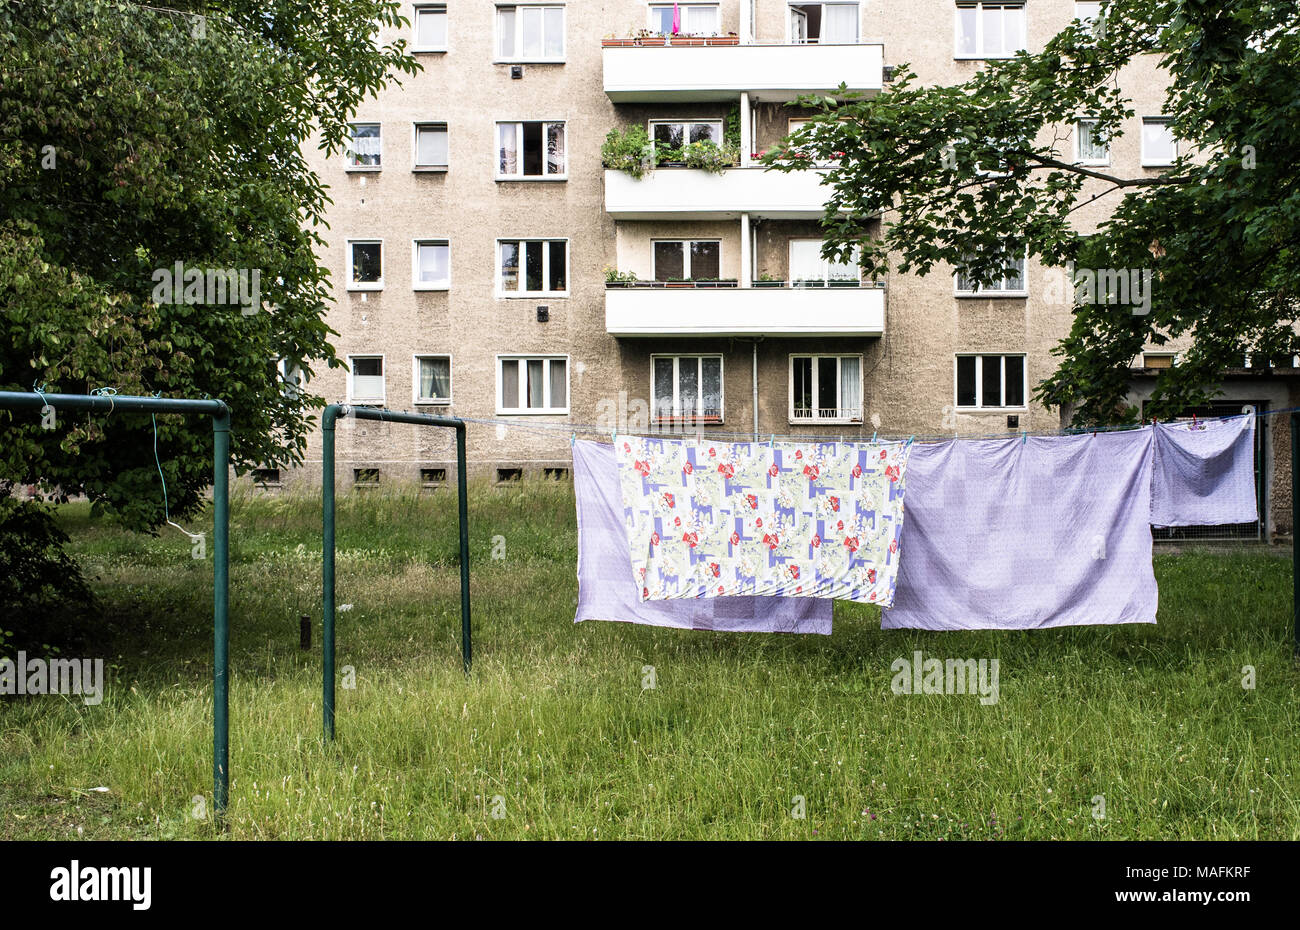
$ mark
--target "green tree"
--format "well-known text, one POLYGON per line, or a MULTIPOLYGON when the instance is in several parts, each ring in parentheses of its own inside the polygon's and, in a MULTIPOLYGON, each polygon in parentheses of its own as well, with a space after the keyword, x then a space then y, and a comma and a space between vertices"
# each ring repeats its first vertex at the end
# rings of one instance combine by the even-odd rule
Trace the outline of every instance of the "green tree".
MULTIPOLYGON (((313 366, 338 366, 323 316, 331 289, 316 253, 329 197, 307 163, 305 145, 335 154, 348 142, 348 120, 363 99, 418 67, 401 41, 379 45, 378 27, 404 24, 396 0, 180 0, 178 9, 121 0, 0 0, 0 388, 80 393, 104 387, 131 394, 222 397, 232 408, 232 458, 238 468, 299 462, 319 398, 285 385, 276 362, 286 359, 309 375, 313 366), (193 302, 169 302, 158 273, 180 262, 185 269, 235 269, 261 294, 240 304, 207 290, 193 302)), ((158 527, 163 519, 163 491, 154 460, 155 431, 148 415, 63 415, 47 430, 34 415, 0 415, 0 480, 87 494, 96 506, 140 530, 158 527)), ((211 480, 211 425, 200 417, 158 416, 156 442, 173 515, 192 514, 211 480)), ((36 544, 43 552, 58 542, 47 532, 36 544)))
POLYGON ((1111 0, 1098 24, 1075 22, 1038 52, 987 63, 977 75, 959 86, 922 86, 906 64, 876 97, 807 98, 815 118, 765 158, 777 170, 801 170, 812 160, 835 160, 828 181, 833 190, 824 219, 828 255, 843 259, 858 245, 868 272, 929 272, 941 263, 959 266, 984 286, 1001 275, 1007 252, 1021 251, 1059 268, 1150 270, 1153 282, 1149 314, 1076 293, 1073 327, 1053 352, 1062 359, 1056 372, 1036 387, 1035 397, 1049 406, 1065 406, 1079 423, 1112 422, 1122 414, 1130 361, 1147 345, 1190 336, 1192 348, 1156 383, 1153 414, 1163 417, 1210 398, 1222 368, 1241 366, 1244 353, 1270 359, 1300 354, 1296 325, 1300 269, 1300 7, 1293 0, 1111 0), (1097 118, 1097 132, 1113 139, 1134 128, 1135 114, 1119 73, 1144 55, 1159 63, 1170 78, 1163 110, 1180 145, 1177 161, 1161 175, 1130 178, 1074 163, 1062 130, 1084 113, 1097 118), (1080 234, 1072 218, 1079 208, 1100 198, 1116 205, 1108 220, 1090 235, 1080 234), (862 219, 882 216, 881 236, 864 237, 862 219))

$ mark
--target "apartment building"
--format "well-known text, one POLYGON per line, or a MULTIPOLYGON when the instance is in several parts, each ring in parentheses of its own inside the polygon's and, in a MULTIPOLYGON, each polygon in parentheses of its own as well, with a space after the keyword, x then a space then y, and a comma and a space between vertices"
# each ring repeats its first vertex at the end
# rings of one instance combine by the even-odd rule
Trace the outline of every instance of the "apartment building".
MULTIPOLYGON (((890 65, 908 61, 924 83, 961 83, 992 59, 1039 47, 1074 18, 1096 16, 1099 4, 1056 0, 870 0, 811 3, 793 0, 465 2, 408 3, 406 36, 424 70, 369 102, 356 114, 351 152, 314 165, 333 196, 325 257, 337 286, 329 320, 350 370, 319 373, 311 387, 332 402, 379 405, 470 418, 470 467, 503 481, 525 473, 566 475, 574 426, 596 424, 613 431, 674 430, 714 434, 838 436, 970 434, 1056 429, 1061 416, 1032 402, 1032 388, 1056 367, 1051 351, 1072 319, 1062 271, 1024 262, 997 290, 974 290, 956 269, 867 281, 853 264, 829 264, 820 256, 821 174, 766 172, 755 160, 807 116, 795 100, 840 86, 869 94, 887 92, 890 65), (659 164, 644 173, 603 166, 601 148, 607 134, 638 128, 653 140, 659 164), (691 160, 691 144, 715 143, 735 164, 712 171, 691 160)), ((349 421, 338 430, 338 463, 342 485, 416 481, 435 487, 453 476, 455 452, 445 431, 349 421)), ((1177 150, 1161 115, 1163 81, 1153 61, 1138 61, 1122 77, 1138 115, 1128 133, 1109 143, 1093 138, 1085 116, 1068 128, 1075 158, 1128 176, 1159 172, 1177 150)), ((1289 406, 1297 402, 1293 382, 1270 369, 1242 370, 1225 382, 1230 404, 1289 406)), ((1140 403, 1159 367, 1175 362, 1176 345, 1134 360, 1134 401, 1140 403)), ((1288 442, 1280 429, 1261 438, 1263 481, 1271 487, 1288 442)), ((320 436, 313 436, 304 469, 284 480, 319 477, 320 436)), ((1100 222, 1109 206, 1104 199, 1079 213, 1083 228, 1100 222)), ((1289 499, 1273 494, 1274 523, 1288 524, 1289 499)))

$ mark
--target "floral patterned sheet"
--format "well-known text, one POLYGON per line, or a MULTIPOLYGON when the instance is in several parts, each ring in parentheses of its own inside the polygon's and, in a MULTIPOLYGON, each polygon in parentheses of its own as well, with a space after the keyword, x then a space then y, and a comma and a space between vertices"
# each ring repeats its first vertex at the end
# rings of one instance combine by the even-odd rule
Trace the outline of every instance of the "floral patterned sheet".
POLYGON ((747 595, 835 598, 890 606, 894 599, 910 442, 727 443, 647 437, 618 438, 615 449, 633 572, 641 585, 641 600, 747 595))

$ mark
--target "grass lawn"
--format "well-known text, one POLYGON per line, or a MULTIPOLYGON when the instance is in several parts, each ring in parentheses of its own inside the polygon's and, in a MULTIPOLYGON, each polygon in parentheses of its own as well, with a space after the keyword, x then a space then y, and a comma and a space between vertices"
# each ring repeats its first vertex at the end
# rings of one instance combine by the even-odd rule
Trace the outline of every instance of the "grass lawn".
MULTIPOLYGON (((512 489, 471 488, 475 670, 467 681, 460 668, 454 493, 373 492, 341 498, 338 535, 339 640, 338 664, 355 668, 355 688, 338 690, 338 741, 320 742, 320 522, 318 497, 236 498, 232 513, 231 644, 231 838, 946 838, 1300 838, 1300 685, 1291 658, 1289 553, 1258 549, 1157 554, 1160 624, 1004 633, 881 631, 876 609, 837 602, 834 636, 712 634, 593 622, 574 625, 576 538, 571 486, 529 482, 512 489), (971 696, 894 696, 889 664, 918 650, 930 657, 1000 659, 1000 701, 987 707, 971 696), (301 614, 316 623, 312 652, 298 649, 301 614), (654 666, 658 687, 642 690, 646 665, 654 666), (1257 670, 1254 690, 1241 686, 1247 664, 1257 670), (1105 819, 1093 818, 1096 795, 1105 797, 1105 819), (490 559, 497 536, 504 538, 504 559, 490 559)), ((104 656, 109 679, 103 703, 90 708, 74 697, 7 698, 0 702, 0 838, 210 838, 222 834, 194 811, 211 792, 211 562, 192 561, 189 542, 173 529, 156 538, 123 533, 70 504, 61 517, 103 607, 90 656, 104 656)))

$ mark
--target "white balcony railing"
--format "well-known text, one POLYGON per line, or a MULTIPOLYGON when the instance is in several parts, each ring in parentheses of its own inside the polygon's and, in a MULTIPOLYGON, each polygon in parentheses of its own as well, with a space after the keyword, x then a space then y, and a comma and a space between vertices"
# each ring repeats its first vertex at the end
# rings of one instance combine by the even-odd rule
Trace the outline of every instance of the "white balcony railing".
POLYGON ((851 90, 870 93, 883 87, 883 44, 810 45, 720 45, 694 46, 678 45, 650 47, 604 47, 603 52, 604 89, 611 102, 698 101, 734 99, 742 92, 752 92, 768 102, 788 101, 809 93, 829 93, 844 83, 851 90))
POLYGON ((804 423, 858 423, 862 422, 861 406, 857 408, 805 408, 797 407, 792 410, 790 419, 795 422, 804 423))
POLYGON ((614 219, 633 220, 671 219, 734 219, 742 213, 774 219, 819 219, 823 214, 829 190, 823 186, 825 170, 813 169, 785 173, 755 166, 730 168, 717 173, 691 168, 656 168, 638 180, 622 170, 605 170, 605 209, 614 219))
POLYGON ((611 335, 628 337, 681 336, 878 336, 884 333, 886 290, 882 287, 685 287, 609 286, 605 293, 606 331, 611 335))

